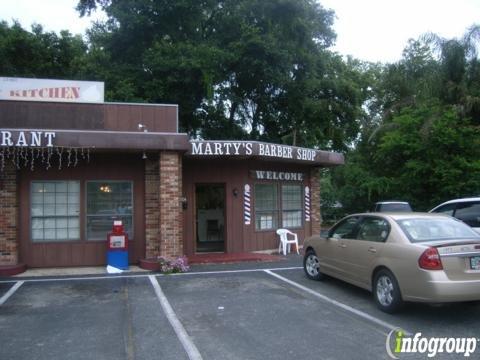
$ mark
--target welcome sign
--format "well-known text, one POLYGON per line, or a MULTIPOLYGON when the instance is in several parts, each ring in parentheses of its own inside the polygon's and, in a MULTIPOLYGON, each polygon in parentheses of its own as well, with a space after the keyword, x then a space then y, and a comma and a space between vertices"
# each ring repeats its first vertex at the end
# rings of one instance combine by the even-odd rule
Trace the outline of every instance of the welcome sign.
POLYGON ((251 170, 250 175, 253 179, 262 180, 268 180, 289 181, 303 181, 305 178, 305 174, 301 173, 293 172, 273 171, 251 170))
POLYGON ((72 80, 33 79, 27 78, 14 78, 0 77, 0 100, 13 100, 32 101, 55 102, 93 103, 104 102, 104 82, 96 82, 72 80))

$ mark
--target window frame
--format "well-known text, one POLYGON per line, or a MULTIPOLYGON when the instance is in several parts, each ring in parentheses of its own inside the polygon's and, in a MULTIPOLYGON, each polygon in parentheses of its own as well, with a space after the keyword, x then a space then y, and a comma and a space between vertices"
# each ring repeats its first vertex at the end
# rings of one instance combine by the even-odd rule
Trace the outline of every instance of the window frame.
POLYGON ((281 228, 290 229, 300 229, 304 227, 304 221, 305 212, 304 208, 305 204, 304 197, 304 188, 303 184, 289 183, 279 183, 280 193, 280 199, 279 220, 281 224, 281 228), (283 199, 284 201, 283 192, 283 186, 294 186, 299 187, 300 193, 300 208, 295 209, 291 209, 285 210, 283 207, 283 199), (297 212, 300 211, 300 225, 288 227, 283 224, 284 219, 283 218, 283 214, 287 212, 297 212))
MULTIPOLYGON (((90 180, 84 180, 83 189, 84 187, 84 203, 83 220, 84 222, 83 231, 84 229, 83 238, 84 241, 90 243, 105 241, 108 239, 88 239, 88 222, 87 220, 89 216, 88 214, 88 183, 129 183, 131 186, 131 201, 132 213, 130 214, 132 221, 131 220, 132 225, 131 232, 130 230, 131 235, 127 236, 129 241, 133 241, 135 234, 135 198, 134 194, 135 188, 134 180, 103 180, 94 179, 90 180)), ((96 216, 100 217, 103 215, 97 215, 96 216)), ((90 215, 91 217, 96 215, 90 215)))
POLYGON ((480 227, 480 222, 476 221, 474 225, 473 221, 467 220, 469 222, 465 222, 465 218, 461 218, 457 216, 457 211, 461 210, 466 207, 464 206, 467 205, 474 206, 480 204, 480 201, 476 200, 471 200, 467 201, 460 201, 452 202, 447 204, 441 205, 434 209, 435 210, 430 212, 435 213, 440 213, 448 215, 457 219, 464 222, 470 226, 476 228, 480 227), (451 213, 441 211, 442 208, 448 207, 449 206, 453 206, 453 210, 451 210, 451 213))
POLYGON ((376 216, 363 216, 357 224, 357 228, 355 236, 355 239, 351 239, 354 240, 363 241, 375 243, 385 243, 387 240, 389 236, 391 231, 391 227, 390 222, 386 219, 382 217, 376 216), (360 239, 359 237, 362 226, 365 222, 367 220, 381 220, 385 222, 387 226, 386 229, 387 233, 384 238, 380 241, 371 240, 367 239, 360 239))
POLYGON ((463 202, 458 202, 455 204, 455 208, 452 216, 465 223, 471 227, 477 228, 480 227, 480 222, 477 220, 471 221, 469 218, 462 215, 462 217, 458 217, 457 212, 464 209, 469 208, 476 207, 474 206, 480 205, 480 201, 465 201, 463 202))
POLYGON ((271 182, 257 182, 259 183, 254 183, 254 187, 253 191, 254 197, 254 202, 253 206, 254 214, 254 223, 256 232, 262 232, 275 230, 278 228, 279 210, 279 200, 278 187, 275 183, 271 182), (267 186, 271 186, 275 191, 275 195, 274 199, 276 204, 276 208, 270 209, 257 210, 257 185, 267 186), (257 213, 273 214, 272 223, 272 228, 257 228, 257 213))
MULTIPOLYGON (((71 244, 103 242, 108 238, 100 239, 96 239, 88 240, 87 235, 87 183, 90 182, 110 183, 117 182, 123 183, 128 182, 131 186, 131 203, 132 211, 130 215, 132 220, 131 234, 128 241, 134 241, 135 235, 136 206, 135 195, 136 179, 131 179, 109 180, 87 179, 79 177, 73 178, 49 178, 45 179, 41 178, 28 179, 28 212, 25 219, 28 220, 28 229, 25 233, 28 243, 33 245, 58 244, 71 244), (73 240, 66 239, 56 240, 49 239, 47 240, 34 240, 33 233, 33 218, 43 218, 46 216, 33 216, 32 211, 32 207, 34 199, 33 183, 58 183, 60 182, 77 182, 79 187, 78 196, 78 213, 76 216, 79 222, 78 230, 79 234, 78 238, 73 240)), ((67 215, 53 215, 50 217, 71 217, 67 215)), ((67 212, 68 210, 68 202, 67 204, 67 212)), ((68 191, 67 196, 68 199, 68 191)))
POLYGON ((356 219, 355 223, 353 226, 351 231, 352 237, 338 237, 334 239, 356 239, 358 232, 360 223, 362 222, 363 217, 356 215, 346 217, 339 222, 332 228, 330 230, 328 233, 328 238, 333 238, 333 233, 340 227, 345 223, 351 220, 352 219, 356 219))
MULTIPOLYGON (((305 186, 303 183, 293 182, 281 182, 263 181, 253 182, 253 221, 255 229, 253 230, 256 232, 268 232, 275 231, 280 228, 283 228, 291 230, 302 230, 305 226, 305 205, 304 196, 305 186), (258 212, 256 208, 257 203, 256 188, 257 185, 270 185, 276 188, 276 200, 277 208, 270 211, 275 213, 274 225, 276 221, 276 226, 266 229, 257 228, 257 216, 258 212), (298 186, 300 189, 300 199, 301 209, 293 210, 294 211, 301 210, 301 223, 299 226, 291 227, 283 227, 283 203, 282 188, 284 185, 291 186, 298 186)), ((266 212, 270 210, 262 210, 260 212, 264 211, 266 212)), ((287 211, 293 211, 291 210, 284 210, 287 211)))
POLYGON ((447 215, 454 217, 456 209, 457 209, 457 203, 449 203, 440 206, 435 209, 432 213, 439 213, 447 215), (443 211, 442 209, 450 207, 451 205, 452 209, 447 211, 443 211))
MULTIPOLYGON (((82 197, 81 190, 82 189, 81 185, 82 181, 77 179, 48 179, 46 180, 40 179, 29 180, 29 222, 29 241, 33 244, 39 245, 51 243, 54 244, 68 244, 77 243, 82 241, 82 205, 81 201, 82 197), (34 216, 32 210, 34 199, 33 185, 36 183, 40 183, 42 184, 51 183, 55 184, 60 183, 66 183, 67 189, 66 195, 67 199, 67 215, 55 215, 57 214, 50 215, 34 216), (56 219, 60 217, 62 218, 66 218, 67 222, 67 234, 69 229, 68 224, 68 218, 78 218, 78 238, 72 239, 65 238, 59 239, 45 239, 45 227, 43 227, 44 235, 42 240, 35 240, 33 234, 33 218, 45 218, 50 217, 56 219), (78 208, 78 215, 68 215, 68 196, 69 198, 68 185, 69 182, 74 182, 78 183, 78 208)), ((45 207, 45 202, 43 202, 43 210, 45 207)), ((55 231, 57 231, 57 227, 54 227, 55 231)), ((52 193, 56 196, 57 192, 52 193)))

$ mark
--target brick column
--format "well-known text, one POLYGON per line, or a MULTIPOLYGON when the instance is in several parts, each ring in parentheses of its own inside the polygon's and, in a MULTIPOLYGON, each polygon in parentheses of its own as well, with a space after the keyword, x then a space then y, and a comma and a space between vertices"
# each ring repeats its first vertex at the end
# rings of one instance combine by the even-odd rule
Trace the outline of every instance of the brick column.
POLYGON ((159 198, 160 182, 159 163, 158 159, 152 160, 149 159, 145 161, 145 219, 146 255, 145 253, 146 258, 153 258, 160 255, 160 211, 159 198))
POLYGON ((17 173, 13 164, 9 163, 5 163, 4 171, 0 171, 0 265, 16 265, 18 262, 18 251, 19 247, 17 234, 18 212, 17 187, 17 173))
POLYGON ((159 168, 160 175, 159 190, 160 229, 160 255, 167 257, 175 257, 184 254, 183 243, 183 215, 181 206, 182 188, 182 158, 180 153, 164 151, 160 153, 159 168))
POLYGON ((319 235, 321 228, 321 219, 320 196, 320 168, 312 168, 310 172, 311 190, 311 219, 312 235, 319 235))

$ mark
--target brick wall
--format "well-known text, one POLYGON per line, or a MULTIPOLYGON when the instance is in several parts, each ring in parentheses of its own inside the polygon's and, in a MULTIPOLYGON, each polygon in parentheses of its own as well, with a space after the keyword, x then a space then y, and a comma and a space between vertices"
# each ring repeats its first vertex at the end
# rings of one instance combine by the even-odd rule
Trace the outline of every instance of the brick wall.
POLYGON ((14 265, 18 263, 18 250, 19 246, 17 240, 17 222, 18 212, 17 189, 17 174, 14 165, 10 163, 5 163, 4 171, 0 171, 0 265, 14 265))
POLYGON ((161 152, 158 160, 146 160, 145 167, 145 183, 146 245, 146 258, 151 258, 159 256, 172 257, 180 256, 184 254, 183 240, 183 215, 181 207, 182 187, 182 161, 181 154, 174 152, 161 152))
POLYGON ((311 186, 311 217, 312 235, 316 235, 320 234, 321 226, 321 220, 320 197, 320 168, 312 168, 310 172, 311 186))
POLYGON ((146 258, 152 258, 160 255, 160 217, 159 196, 160 186, 159 161, 158 159, 152 160, 149 159, 145 161, 145 222, 146 230, 145 228, 146 246, 146 258))
POLYGON ((161 255, 169 257, 182 255, 184 254, 183 241, 183 215, 181 206, 182 188, 182 158, 180 153, 172 152, 161 152, 159 164, 160 170, 160 236, 161 255))

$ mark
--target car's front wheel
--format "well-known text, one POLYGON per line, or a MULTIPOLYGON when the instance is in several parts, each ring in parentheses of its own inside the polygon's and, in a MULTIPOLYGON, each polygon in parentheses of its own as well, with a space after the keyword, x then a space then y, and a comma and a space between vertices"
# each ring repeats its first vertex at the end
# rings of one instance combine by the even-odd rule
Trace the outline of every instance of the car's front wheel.
POLYGON ((309 249, 306 253, 303 260, 303 265, 305 273, 307 277, 313 280, 322 280, 324 277, 320 270, 319 261, 318 257, 312 249, 309 249))
POLYGON ((397 281, 394 275, 390 271, 386 269, 382 269, 376 273, 373 282, 373 293, 375 301, 380 310, 388 313, 392 313, 396 312, 401 309, 403 305, 403 301, 401 295, 400 289, 397 281))

